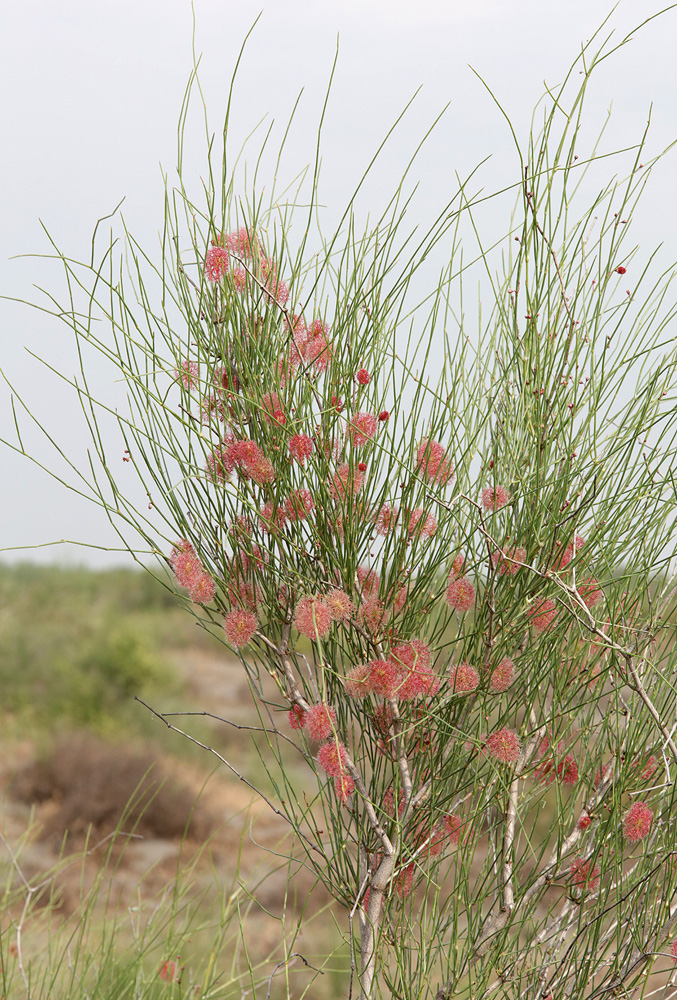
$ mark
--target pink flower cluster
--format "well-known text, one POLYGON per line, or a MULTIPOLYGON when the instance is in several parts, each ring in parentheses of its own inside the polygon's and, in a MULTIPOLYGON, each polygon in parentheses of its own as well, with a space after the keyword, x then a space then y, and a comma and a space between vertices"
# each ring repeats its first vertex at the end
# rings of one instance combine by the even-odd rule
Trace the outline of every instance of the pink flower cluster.
POLYGON ((485 751, 496 760, 502 763, 509 764, 515 763, 519 757, 520 749, 519 739, 516 732, 509 728, 505 727, 495 731, 488 736, 484 747, 485 751))
POLYGON ((455 471, 453 463, 447 458, 445 449, 440 443, 426 438, 422 441, 417 450, 416 461, 416 469, 430 482, 444 486, 454 477, 455 471))
POLYGON ((258 621, 256 615, 252 612, 239 609, 233 609, 224 616, 224 631, 229 642, 237 649, 249 643, 258 626, 258 621))
POLYGON ((624 822, 624 832, 626 839, 630 842, 637 842, 645 838, 650 832, 653 820, 653 813, 649 806, 644 802, 637 801, 633 803, 626 814, 624 822))
POLYGON ((486 487, 482 492, 482 504, 485 509, 489 511, 496 511, 507 504, 511 498, 510 494, 504 486, 486 487))
POLYGON ((329 776, 333 777, 336 794, 341 801, 345 802, 354 789, 354 780, 348 772, 346 763, 347 751, 343 743, 335 739, 331 739, 321 745, 318 751, 317 760, 319 764, 329 776))
POLYGON ((499 574, 513 576, 522 568, 519 564, 525 562, 527 553, 525 548, 521 546, 517 546, 509 549, 495 551, 492 555, 492 563, 497 569, 499 574))
POLYGON ((212 467, 217 478, 223 478, 235 469, 245 478, 249 478, 261 486, 271 483, 275 478, 275 471, 272 465, 255 442, 245 438, 237 440, 232 437, 227 437, 212 455, 212 461, 208 463, 211 471, 212 467), (223 474, 218 475, 221 469, 223 474))
POLYGON ((534 775, 536 779, 547 784, 553 783, 556 779, 566 784, 576 784, 579 777, 579 770, 578 765, 573 755, 569 753, 565 754, 562 760, 557 761, 557 758, 562 756, 563 750, 563 742, 558 742, 556 750, 551 749, 550 738, 545 734, 538 748, 536 756, 542 762, 535 768, 534 775))
POLYGON ((422 640, 414 639, 409 641, 398 643, 392 647, 387 658, 371 660, 367 663, 357 665, 347 673, 345 681, 346 693, 351 697, 358 699, 372 693, 384 698, 411 701, 420 697, 431 696, 439 692, 439 679, 431 667, 431 653, 429 648, 422 640))
POLYGON ((600 880, 600 869, 598 865, 593 865, 592 859, 585 860, 578 858, 573 860, 569 866, 570 878, 573 885, 580 888, 585 888, 590 891, 594 891, 598 888, 600 880))
POLYGON ((180 586, 188 588, 190 599, 197 603, 208 604, 214 599, 216 589, 214 580, 205 570, 191 543, 183 538, 173 548, 169 560, 170 564, 180 586))
POLYGON ((333 622, 343 622, 349 619, 354 612, 354 607, 348 595, 338 588, 332 588, 327 595, 305 595, 298 601, 294 617, 294 625, 300 633, 313 640, 317 640, 327 635, 333 622))
POLYGON ((449 579, 446 594, 447 603, 454 609, 463 613, 468 611, 475 605, 475 589, 473 585, 467 577, 453 577, 449 579))
POLYGON ((292 320, 291 333, 291 346, 288 354, 279 360, 279 371, 281 379, 285 382, 301 366, 307 374, 311 368, 317 373, 325 372, 331 360, 332 354, 332 346, 328 336, 328 327, 320 320, 314 320, 309 327, 301 316, 294 316, 292 320))
POLYGON ((260 242, 256 234, 243 227, 237 231, 218 237, 207 251, 205 258, 205 277, 212 283, 220 282, 229 272, 236 291, 242 292, 250 287, 254 291, 258 289, 260 283, 273 299, 284 307, 289 297, 289 290, 286 284, 279 280, 276 266, 264 253, 260 242), (230 256, 235 258, 239 265, 230 270, 230 256))

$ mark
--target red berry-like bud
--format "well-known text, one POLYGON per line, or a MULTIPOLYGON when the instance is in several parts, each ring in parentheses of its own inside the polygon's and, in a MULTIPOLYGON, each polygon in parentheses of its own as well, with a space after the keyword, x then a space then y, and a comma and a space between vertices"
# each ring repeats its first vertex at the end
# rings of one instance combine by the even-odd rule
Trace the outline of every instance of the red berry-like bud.
POLYGON ((621 275, 625 274, 627 269, 626 268, 622 266, 618 266, 615 270, 620 275, 621 275))
POLYGON ((367 468, 367 467, 366 463, 362 462, 361 461, 358 465, 358 470, 361 472, 365 472, 367 468))
POLYGON ((368 371, 364 368, 360 368, 356 374, 356 378, 359 384, 364 385, 368 384, 370 380, 370 375, 368 371))

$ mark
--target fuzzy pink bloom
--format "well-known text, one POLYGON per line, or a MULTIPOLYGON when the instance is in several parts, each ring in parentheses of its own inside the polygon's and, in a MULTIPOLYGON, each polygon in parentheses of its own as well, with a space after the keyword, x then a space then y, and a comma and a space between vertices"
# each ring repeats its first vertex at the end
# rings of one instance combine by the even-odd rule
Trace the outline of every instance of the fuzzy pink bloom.
POLYGON ((410 895, 412 891, 415 871, 415 862, 411 862, 404 869, 400 871, 396 878, 394 888, 397 895, 400 899, 404 899, 410 895))
POLYGON ((209 480, 214 483, 224 482, 228 480, 235 466, 232 456, 229 442, 225 442, 217 447, 207 457, 207 467, 209 480))
POLYGON ((180 973, 180 969, 176 962, 172 961, 166 961, 159 967, 158 974, 160 979, 166 982, 173 982, 179 979, 180 973))
POLYGON ((317 755, 317 760, 320 765, 331 777, 338 778, 347 772, 345 764, 347 752, 345 747, 342 743, 332 739, 323 744, 319 749, 317 755))
POLYGON ((433 537, 437 529, 437 520, 430 514, 426 514, 422 508, 417 508, 410 512, 407 528, 409 535, 413 535, 419 532, 421 536, 433 537))
MULTIPOLYGON (((651 779, 658 769, 658 764, 655 755, 651 755, 647 759, 639 774, 639 780, 647 781, 651 779)), ((640 770, 639 766, 637 766, 636 770, 640 770)))
POLYGON ((482 491, 482 504, 485 510, 495 511, 507 504, 511 498, 509 493, 505 487, 500 486, 488 487, 482 491))
POLYGON ((257 460, 246 466, 245 470, 249 477, 255 482, 260 485, 266 485, 272 483, 275 478, 275 471, 270 461, 261 455, 257 460))
POLYGON ((312 453, 314 449, 313 441, 310 437, 304 434, 298 434, 291 437, 289 443, 289 450, 293 459, 303 466, 312 453))
POLYGON ((492 561, 501 575, 507 575, 514 576, 521 568, 520 563, 524 563, 526 558, 526 549, 523 547, 514 547, 514 548, 492 553, 492 561))
POLYGON ((243 259, 252 259, 254 255, 259 256, 260 252, 259 242, 255 232, 242 226, 240 229, 229 234, 225 237, 225 242, 232 253, 243 259))
POLYGON ((455 473, 454 466, 446 456, 445 448, 439 443, 425 438, 417 449, 417 470, 426 477, 429 482, 436 482, 443 486, 452 479, 455 473))
POLYGON ((502 763, 510 764, 516 762, 518 758, 520 750, 519 740, 517 734, 514 730, 507 728, 503 728, 492 733, 486 740, 485 749, 493 758, 502 763))
POLYGON ((298 602, 294 618, 294 624, 300 633, 314 640, 324 637, 328 633, 332 623, 332 617, 330 609, 320 596, 304 596, 298 602))
MULTIPOLYGON (((384 810, 389 816, 394 818, 395 812, 394 793, 394 789, 391 785, 387 790, 384 796, 383 805, 384 810)), ((405 799, 404 792, 400 790, 398 797, 398 816, 401 816, 405 807, 405 799)))
POLYGON ((416 638, 406 642, 399 643, 392 648, 391 652, 391 656, 409 669, 421 668, 426 669, 430 666, 431 660, 431 653, 430 649, 426 643, 416 638))
POLYGON ((336 713, 334 709, 324 703, 312 705, 307 712, 304 725, 308 730, 310 737, 315 741, 319 742, 328 738, 331 734, 336 721, 336 713))
POLYGON ((562 762, 557 765, 556 773, 558 778, 565 784, 576 784, 579 776, 579 768, 573 756, 568 753, 562 762))
POLYGON ((205 275, 208 281, 214 283, 219 281, 223 278, 227 271, 229 266, 229 255, 227 250, 220 246, 211 246, 207 252, 205 259, 205 275))
POLYGON ((392 531, 396 524, 399 513, 399 509, 386 504, 378 510, 375 516, 374 521, 377 533, 386 536, 392 531))
POLYGON ((264 485, 273 481, 275 477, 274 469, 257 444, 249 439, 242 439, 228 444, 228 457, 242 472, 260 485, 264 485))
POLYGON ((284 507, 284 511, 288 521, 305 520, 307 516, 315 507, 315 505, 310 491, 304 488, 300 488, 292 493, 285 502, 284 507))
POLYGON ((353 418, 349 426, 349 432, 353 445, 358 447, 369 443, 375 436, 378 425, 378 421, 376 416, 370 413, 364 412, 359 412, 353 418))
POLYGON ((344 500, 347 496, 356 495, 361 491, 364 480, 364 473, 358 469, 351 469, 348 463, 344 463, 332 474, 330 474, 329 491, 332 497, 336 500, 344 500))
POLYGON ((294 704, 288 712, 288 718, 290 727, 295 730, 301 730, 305 724, 306 717, 306 713, 299 705, 294 704))
POLYGON ((363 602, 358 610, 357 615, 358 620, 367 630, 373 634, 377 633, 385 622, 387 615, 384 609, 383 602, 374 596, 370 596, 363 602))
POLYGON ((342 802, 346 802, 350 794, 354 791, 355 785, 354 780, 351 775, 344 773, 334 778, 334 785, 337 796, 342 802))
POLYGON ((347 594, 342 589, 334 588, 323 598, 329 608, 334 621, 343 622, 351 618, 355 614, 355 609, 354 605, 347 594))
POLYGON ((577 588, 581 597, 589 609, 594 608, 602 599, 603 593, 597 582, 594 578, 590 577, 578 583, 577 588))
POLYGON ((248 276, 246 271, 240 267, 235 267, 231 272, 231 278, 234 288, 238 293, 242 293, 246 289, 248 276))
POLYGON ((529 613, 529 617, 532 628, 537 632, 545 631, 551 625, 557 614, 557 609, 554 601, 547 598, 538 601, 532 608, 529 613))
POLYGON ((364 368, 360 368, 356 373, 356 378, 357 382, 361 385, 367 385, 370 380, 370 376, 368 371, 364 368))
POLYGON ((580 816, 578 824, 579 829, 584 830, 590 826, 592 821, 590 816, 587 813, 580 816))
POLYGON ((371 671, 371 667, 369 663, 364 663, 356 666, 347 673, 345 679, 345 688, 346 694, 350 697, 358 699, 364 698, 371 690, 370 675, 371 671))
POLYGON ((570 879, 573 885, 580 887, 584 887, 590 890, 594 890, 598 888, 600 880, 600 869, 598 865, 593 865, 591 859, 585 860, 579 858, 573 860, 569 866, 570 879))
POLYGON ((190 583, 189 590, 189 596, 194 603, 205 604, 210 603, 214 598, 216 590, 215 582, 209 574, 203 572, 190 583))
POLYGON ((477 670, 466 661, 452 667, 450 671, 450 686, 454 694, 464 694, 474 691, 479 685, 480 679, 477 670))
POLYGON ((239 609, 235 609, 224 615, 224 629, 227 639, 235 648, 239 648, 249 643, 258 626, 258 621, 256 615, 252 612, 239 609))
POLYGON ((463 553, 459 553, 454 559, 452 565, 452 572, 457 575, 461 574, 465 560, 465 556, 463 553))
POLYGON ((175 369, 173 374, 176 379, 181 381, 184 387, 189 390, 194 388, 197 382, 198 376, 198 367, 197 363, 184 360, 181 365, 181 369, 175 369))
POLYGON ((388 659, 374 659, 369 662, 370 669, 368 682, 371 690, 385 698, 392 698, 400 685, 402 678, 401 670, 398 664, 388 659))
POLYGON ((653 812, 645 802, 634 802, 626 814, 624 822, 624 833, 627 840, 631 842, 636 842, 643 839, 649 834, 653 819, 653 812))
POLYGON ((460 817, 453 814, 447 814, 443 819, 443 827, 450 843, 454 844, 458 844, 461 829, 463 824, 460 817))
POLYGON ((286 422, 283 405, 277 393, 272 392, 264 394, 261 398, 261 412, 267 421, 282 424, 286 422))
POLYGON ((585 540, 580 536, 576 535, 573 542, 568 543, 563 552, 559 560, 555 560, 554 568, 562 570, 565 569, 574 557, 577 551, 583 548, 585 544, 585 540))
POLYGON ((423 696, 432 697, 438 693, 440 686, 439 679, 430 668, 418 667, 407 671, 396 693, 396 697, 403 701, 410 701, 423 696))
POLYGON ((405 584, 396 591, 392 599, 392 611, 394 615, 399 614, 403 609, 406 603, 408 595, 408 588, 405 584))
POLYGON ((466 612, 475 605, 475 588, 466 576, 450 580, 446 592, 446 599, 448 604, 453 608, 461 612, 466 612))
POLYGON ((270 532, 283 528, 287 520, 285 509, 281 506, 275 507, 273 501, 267 501, 262 508, 259 518, 259 523, 263 531, 270 532))
POLYGON ((489 683, 489 688, 491 692, 496 693, 504 692, 510 685, 514 678, 515 670, 513 661, 508 657, 504 657, 492 672, 489 683))
POLYGON ((187 540, 183 540, 174 546, 170 559, 170 563, 180 586, 189 588, 198 577, 202 575, 204 571, 200 560, 191 544, 187 540))
POLYGON ((358 567, 356 572, 362 594, 365 597, 374 595, 378 593, 380 579, 378 574, 372 569, 365 567, 358 567))

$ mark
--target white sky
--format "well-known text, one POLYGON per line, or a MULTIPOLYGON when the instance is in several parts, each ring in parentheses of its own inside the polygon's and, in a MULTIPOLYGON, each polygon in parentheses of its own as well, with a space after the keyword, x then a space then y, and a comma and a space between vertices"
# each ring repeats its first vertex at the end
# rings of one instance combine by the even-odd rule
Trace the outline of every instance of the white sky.
MULTIPOLYGON (((423 128, 450 101, 450 109, 413 174, 422 182, 422 209, 442 204, 454 177, 490 153, 489 179, 516 180, 508 132, 469 64, 481 73, 523 131, 546 81, 554 86, 611 7, 601 0, 387 0, 268 0, 247 51, 235 100, 241 129, 267 112, 284 119, 301 87, 305 87, 303 109, 292 141, 299 167, 312 160, 316 116, 339 36, 339 63, 326 126, 321 194, 330 208, 340 209, 382 135, 420 84, 423 89, 380 168, 374 192, 391 188, 423 128)), ((104 5, 85 0, 26 0, 3 7, 0 76, 3 142, 1 160, 0 294, 35 299, 32 282, 60 294, 59 276, 46 262, 8 259, 14 255, 49 252, 41 219, 63 249, 79 260, 87 257, 93 224, 124 196, 126 223, 148 249, 155 249, 162 218, 161 164, 170 171, 175 163, 176 119, 192 63, 192 11, 188 0, 120 0, 104 5)), ((639 139, 653 101, 650 151, 656 152, 677 137, 676 9, 646 27, 600 71, 589 98, 591 128, 600 125, 613 102, 610 144, 626 145, 639 139)), ((10 302, 0 302, 0 366, 29 400, 79 468, 86 464, 87 437, 75 402, 65 387, 26 353, 26 347, 73 372, 68 330, 56 321, 10 302)), ((118 544, 104 517, 24 459, 3 448, 0 484, 0 550, 68 538, 105 546, 118 544)), ((196 50, 202 54, 201 75, 214 127, 219 122, 237 50, 265 0, 195 0, 196 50)), ((667 260, 676 259, 675 155, 656 169, 633 233, 645 253, 665 241, 667 260)), ((84 562, 98 566, 126 560, 120 555, 64 546, 0 553, 0 559, 84 562)), ((608 23, 620 37, 640 20, 661 9, 653 0, 623 0, 608 23)), ((13 437, 9 389, 0 383, 0 437, 13 437)), ((52 465, 51 452, 37 434, 28 432, 25 441, 41 463, 52 465)), ((191 166, 199 176, 201 148, 196 147, 191 166)))

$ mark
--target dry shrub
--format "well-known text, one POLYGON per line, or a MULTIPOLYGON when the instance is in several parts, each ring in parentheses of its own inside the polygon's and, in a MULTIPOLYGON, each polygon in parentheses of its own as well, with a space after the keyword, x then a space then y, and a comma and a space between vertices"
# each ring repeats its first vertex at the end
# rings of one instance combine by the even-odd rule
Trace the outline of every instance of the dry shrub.
POLYGON ((90 828, 95 837, 105 836, 115 830, 123 819, 123 829, 151 837, 205 839, 215 830, 219 819, 206 803, 196 799, 196 791, 172 777, 151 751, 107 743, 86 732, 63 737, 45 757, 32 763, 17 774, 10 789, 11 796, 29 803, 46 803, 52 807, 44 810, 43 835, 81 840, 90 828))

